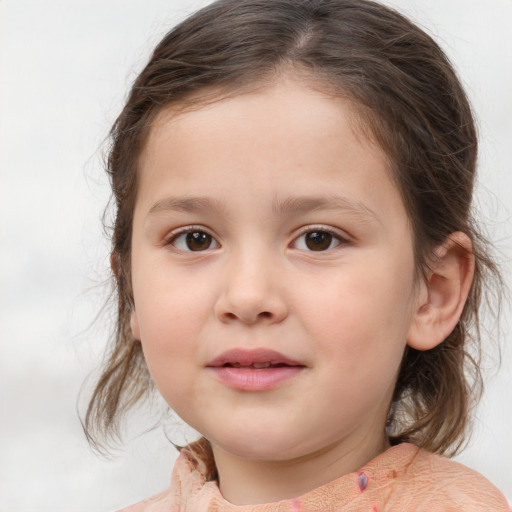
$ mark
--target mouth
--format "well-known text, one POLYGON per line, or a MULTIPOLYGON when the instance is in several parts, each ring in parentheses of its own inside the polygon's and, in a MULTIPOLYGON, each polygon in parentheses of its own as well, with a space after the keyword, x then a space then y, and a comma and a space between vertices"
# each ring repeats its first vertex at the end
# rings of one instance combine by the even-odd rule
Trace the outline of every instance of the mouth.
POLYGON ((280 368, 287 367, 305 367, 305 365, 297 361, 291 359, 276 351, 268 349, 232 349, 223 353, 208 363, 207 367, 228 367, 235 368, 258 369, 280 368))
POLYGON ((249 365, 245 365, 235 362, 233 363, 225 363, 222 367, 240 368, 253 369, 265 369, 272 368, 291 367, 296 365, 290 365, 283 363, 279 363, 275 364, 268 362, 257 363, 253 363, 249 365))
POLYGON ((207 366, 221 383, 233 389, 246 392, 267 391, 281 386, 300 374, 307 366, 272 350, 262 349, 247 350, 243 349, 233 349, 222 354, 207 364, 207 366))

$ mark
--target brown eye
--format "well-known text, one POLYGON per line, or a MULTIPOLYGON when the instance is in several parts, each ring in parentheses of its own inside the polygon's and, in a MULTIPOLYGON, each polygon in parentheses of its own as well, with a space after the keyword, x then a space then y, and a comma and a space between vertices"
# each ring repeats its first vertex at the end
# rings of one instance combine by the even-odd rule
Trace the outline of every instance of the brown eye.
POLYGON ((333 235, 327 232, 317 231, 313 231, 305 234, 305 243, 308 249, 315 251, 323 251, 327 249, 331 246, 333 239, 333 235))
POLYGON ((201 251, 207 249, 211 246, 212 241, 212 237, 206 233, 202 232, 191 232, 186 235, 186 243, 188 248, 192 251, 201 251))
POLYGON ((203 231, 197 230, 193 230, 191 231, 183 232, 173 237, 170 243, 176 248, 184 252, 195 252, 218 248, 219 246, 218 242, 209 234, 203 231))
POLYGON ((306 231, 301 235, 296 238, 292 245, 296 249, 304 251, 310 251, 319 252, 331 250, 343 243, 347 243, 347 240, 341 236, 328 230, 312 229, 310 231, 306 231))

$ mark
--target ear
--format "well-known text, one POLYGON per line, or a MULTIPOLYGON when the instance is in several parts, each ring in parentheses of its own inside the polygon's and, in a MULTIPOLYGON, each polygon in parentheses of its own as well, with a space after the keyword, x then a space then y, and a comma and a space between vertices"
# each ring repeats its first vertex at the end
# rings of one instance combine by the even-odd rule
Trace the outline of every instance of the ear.
POLYGON ((130 315, 130 326, 132 334, 137 341, 141 341, 140 333, 140 329, 137 314, 133 306, 130 315))
POLYGON ((452 332, 459 321, 473 281, 475 270, 475 263, 471 241, 467 235, 461 232, 455 232, 450 235, 445 242, 434 251, 435 256, 430 266, 430 274, 426 282, 421 285, 418 302, 407 338, 407 344, 412 348, 423 351, 431 349, 443 342, 452 332))
MULTIPOLYGON (((130 326, 132 334, 136 340, 140 341, 140 331, 139 324, 136 312, 133 305, 130 315, 130 326)), ((110 256, 110 263, 112 271, 115 276, 119 276, 121 269, 119 254, 113 251, 110 256)))

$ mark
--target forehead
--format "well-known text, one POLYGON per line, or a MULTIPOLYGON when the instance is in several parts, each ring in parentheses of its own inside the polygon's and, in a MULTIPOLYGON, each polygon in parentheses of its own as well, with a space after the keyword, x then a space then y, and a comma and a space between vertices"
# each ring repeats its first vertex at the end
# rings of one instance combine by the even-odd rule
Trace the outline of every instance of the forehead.
MULTIPOLYGON (((167 129, 173 124, 176 129, 200 120, 222 116, 240 118, 245 115, 247 120, 253 117, 254 109, 261 116, 266 116, 266 122, 269 126, 281 123, 283 115, 290 120, 297 121, 296 127, 308 125, 310 136, 315 128, 312 123, 320 124, 318 132, 326 128, 326 121, 339 122, 342 118, 362 144, 373 146, 378 145, 373 128, 373 117, 376 113, 370 112, 368 108, 350 97, 339 84, 332 84, 329 80, 312 75, 308 70, 294 66, 281 69, 271 76, 255 77, 254 81, 248 81, 232 87, 205 87, 198 92, 187 96, 181 101, 162 108, 155 116, 150 127, 148 138, 154 140, 163 127, 167 129)), ((390 160, 383 150, 381 155, 384 159, 390 160)), ((212 129, 219 128, 217 118, 212 129)), ((146 140, 145 149, 150 141, 146 140)))
POLYGON ((313 187, 316 196, 332 192, 333 179, 343 189, 344 184, 349 188, 356 183, 360 192, 369 191, 379 203, 378 189, 386 182, 386 189, 398 193, 390 180, 390 166, 386 154, 362 132, 357 110, 350 101, 321 92, 295 80, 286 78, 258 90, 221 98, 217 101, 201 101, 192 108, 181 105, 165 108, 155 118, 141 159, 139 183, 141 195, 150 190, 157 196, 162 189, 158 183, 173 182, 175 187, 184 186, 187 194, 204 195, 206 181, 209 188, 206 192, 221 196, 237 185, 256 188, 266 185, 266 192, 273 191, 272 201, 281 200, 277 195, 288 186, 288 195, 293 192, 303 196, 311 193, 313 187))

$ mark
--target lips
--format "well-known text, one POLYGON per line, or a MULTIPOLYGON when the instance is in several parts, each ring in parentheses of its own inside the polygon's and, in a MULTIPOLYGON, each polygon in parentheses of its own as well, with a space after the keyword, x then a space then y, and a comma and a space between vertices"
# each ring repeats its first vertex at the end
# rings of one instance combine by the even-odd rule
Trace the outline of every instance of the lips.
POLYGON ((207 367, 221 383, 233 389, 246 392, 267 391, 279 387, 294 377, 302 373, 306 366, 273 350, 263 349, 248 350, 244 349, 232 349, 222 354, 208 363, 207 367))
POLYGON ((236 368, 247 367, 252 367, 258 369, 262 369, 272 367, 293 367, 298 366, 303 367, 304 365, 283 355, 276 351, 268 349, 232 349, 225 352, 207 364, 208 367, 232 367, 236 368))

